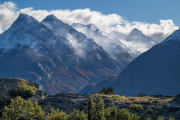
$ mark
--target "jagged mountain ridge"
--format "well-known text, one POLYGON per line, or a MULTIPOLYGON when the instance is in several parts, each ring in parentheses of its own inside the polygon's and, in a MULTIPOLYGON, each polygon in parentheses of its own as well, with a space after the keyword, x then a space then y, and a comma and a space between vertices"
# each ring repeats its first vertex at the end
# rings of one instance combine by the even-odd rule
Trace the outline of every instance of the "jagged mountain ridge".
POLYGON ((104 32, 99 29, 93 24, 84 25, 79 23, 75 23, 71 25, 73 27, 79 31, 83 33, 89 38, 91 38, 95 40, 98 45, 102 46, 105 50, 107 52, 111 55, 111 57, 120 62, 120 63, 124 63, 125 66, 127 66, 131 61, 142 53, 148 50, 153 46, 158 43, 159 42, 157 42, 151 38, 145 35, 139 30, 136 28, 131 31, 128 35, 115 31, 113 31, 109 33, 104 32), (119 59, 120 58, 122 59, 119 59))
POLYGON ((102 79, 112 75, 118 73, 121 69, 119 64, 109 56, 109 54, 104 51, 102 47, 98 45, 91 39, 87 39, 87 37, 81 33, 77 31, 70 26, 64 23, 51 15, 46 18, 41 22, 39 22, 32 17, 24 14, 20 14, 16 21, 12 25, 9 29, 0 35, 0 44, 0 77, 15 77, 22 78, 36 82, 40 83, 42 87, 46 90, 51 94, 62 92, 76 92, 83 88, 84 86, 94 82, 100 81, 102 79), (78 54, 71 40, 69 40, 69 35, 76 38, 79 43, 85 46, 83 57, 78 54), (59 29, 56 30, 51 28, 47 24, 43 23, 46 19, 47 20, 51 18, 54 25, 53 21, 57 21, 56 27, 59 29), (62 34, 58 34, 57 30, 64 30, 62 34), (64 31, 69 31, 65 35, 64 31), (65 28, 61 29, 62 25, 65 28), (61 26, 60 29, 57 26, 61 26))
POLYGON ((122 65, 125 66, 122 68, 124 68, 135 58, 133 54, 129 52, 125 45, 119 40, 117 40, 116 41, 104 35, 103 34, 94 24, 84 25, 79 23, 75 23, 71 25, 73 26, 71 27, 73 27, 77 30, 85 34, 88 38, 93 39, 94 39, 97 44, 103 47, 106 52, 110 54, 111 57, 117 61, 122 65), (118 41, 118 43, 116 42, 118 41))
POLYGON ((150 95, 156 95, 160 94, 165 95, 175 95, 179 93, 180 83, 180 73, 179 75, 180 69, 180 37, 179 39, 180 33, 180 29, 176 31, 162 42, 161 43, 156 45, 149 50, 138 57, 134 60, 120 73, 118 77, 114 78, 110 78, 99 83, 87 86, 79 93, 83 93, 88 92, 88 93, 98 91, 104 87, 111 86, 113 87, 118 94, 121 94, 129 96, 136 96, 141 93, 147 94, 150 95))

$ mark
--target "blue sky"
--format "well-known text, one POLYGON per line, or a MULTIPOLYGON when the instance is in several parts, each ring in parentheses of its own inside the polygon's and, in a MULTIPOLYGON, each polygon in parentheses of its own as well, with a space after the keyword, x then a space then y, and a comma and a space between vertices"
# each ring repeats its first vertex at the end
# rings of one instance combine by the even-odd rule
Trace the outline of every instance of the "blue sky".
MULTIPOLYGON (((23 8, 32 7, 36 9, 36 10, 41 9, 49 10, 60 9, 72 9, 70 10, 79 9, 90 8, 91 10, 100 11, 101 13, 108 14, 116 13, 122 16, 130 21, 139 21, 144 22, 155 23, 159 22, 160 19, 172 19, 176 25, 180 26, 180 16, 178 13, 180 10, 180 0, 129 0, 10 0, 17 4, 19 8, 23 8)), ((8 1, 6 0, 1 0, 1 2, 8 1)))

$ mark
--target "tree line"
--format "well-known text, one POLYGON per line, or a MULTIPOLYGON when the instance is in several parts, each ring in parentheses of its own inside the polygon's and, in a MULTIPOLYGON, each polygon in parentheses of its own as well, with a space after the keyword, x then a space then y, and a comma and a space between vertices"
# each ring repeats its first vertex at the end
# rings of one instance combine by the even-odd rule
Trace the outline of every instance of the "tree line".
MULTIPOLYGON (((105 108, 104 100, 102 99, 101 95, 98 95, 96 100, 92 95, 90 95, 88 101, 88 107, 87 111, 77 109, 73 109, 75 110, 69 114, 68 114, 65 112, 58 109, 51 108, 50 113, 45 114, 45 111, 42 110, 41 106, 39 106, 37 102, 32 103, 30 100, 26 100, 22 98, 19 96, 13 99, 11 99, 11 103, 8 105, 4 107, 4 111, 1 119, 4 120, 154 120, 149 117, 148 117, 145 119, 141 117, 138 113, 141 113, 142 111, 142 107, 138 105, 130 107, 131 112, 127 109, 119 109, 115 106, 105 108)), ((156 120, 163 120, 163 117, 159 116, 158 116, 156 120)), ((173 118, 169 118, 169 120, 174 120, 173 118)))

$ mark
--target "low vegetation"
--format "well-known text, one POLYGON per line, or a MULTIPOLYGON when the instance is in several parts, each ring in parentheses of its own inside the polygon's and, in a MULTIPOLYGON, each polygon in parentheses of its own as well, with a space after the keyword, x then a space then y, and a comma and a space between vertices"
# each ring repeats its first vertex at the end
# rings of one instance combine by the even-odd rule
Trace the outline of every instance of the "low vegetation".
MULTIPOLYGON (((96 95, 90 95, 88 101, 88 110, 86 111, 78 109, 74 109, 74 111, 69 114, 65 112, 58 109, 56 110, 52 107, 50 112, 45 114, 45 113, 38 104, 37 102, 33 103, 29 100, 26 100, 19 96, 13 99, 12 99, 10 104, 4 107, 4 111, 2 116, 2 120, 163 120, 163 117, 159 116, 161 115, 155 112, 158 112, 152 109, 144 109, 143 106, 134 104, 135 105, 131 105, 127 108, 119 109, 115 106, 113 106, 105 108, 104 100, 102 99, 103 95, 98 94, 100 95, 94 96, 96 95)), ((169 120, 174 120, 173 118, 169 118, 169 120)))
POLYGON ((100 91, 99 92, 99 93, 107 95, 114 94, 115 94, 115 92, 114 87, 113 89, 110 85, 108 88, 104 88, 100 91))
POLYGON ((13 98, 19 96, 20 96, 25 99, 29 98, 35 95, 37 88, 30 86, 25 82, 23 81, 21 82, 19 82, 16 88, 9 91, 10 96, 13 98))

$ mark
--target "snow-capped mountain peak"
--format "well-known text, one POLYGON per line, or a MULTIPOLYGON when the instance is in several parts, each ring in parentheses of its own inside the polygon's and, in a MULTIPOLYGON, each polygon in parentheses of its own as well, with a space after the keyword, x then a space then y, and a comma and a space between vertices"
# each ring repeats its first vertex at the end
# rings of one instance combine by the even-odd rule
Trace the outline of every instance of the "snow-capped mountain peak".
POLYGON ((134 34, 144 36, 144 35, 139 29, 135 28, 131 31, 131 34, 134 34))
MULTIPOLYGON (((41 23, 42 23, 49 28, 55 32, 57 32, 55 33, 61 36, 67 37, 67 35, 72 34, 74 34, 76 31, 74 28, 67 24, 63 22, 55 16, 54 15, 50 15, 46 17, 41 23)), ((82 37, 85 37, 85 35, 82 35, 82 37)))
POLYGON ((127 42, 125 42, 127 46, 129 46, 134 50, 136 50, 140 52, 141 53, 146 51, 156 44, 158 43, 151 38, 151 37, 144 35, 141 31, 136 28, 135 29, 134 28, 128 36, 127 35, 126 41, 127 42))
POLYGON ((52 20, 62 21, 58 19, 54 14, 51 14, 49 15, 44 19, 47 20, 49 19, 50 20, 54 19, 52 20))
POLYGON ((94 30, 95 31, 99 29, 93 24, 91 22, 88 26, 88 27, 90 30, 94 30))
MULTIPOLYGON (((17 19, 16 19, 16 21, 12 24, 12 27, 20 26, 20 25, 23 25, 23 26, 29 26, 29 27, 32 26, 34 24, 38 23, 38 21, 32 17, 26 14, 20 13, 17 19)), ((22 27, 22 26, 21 27, 22 27)))
POLYGON ((43 42, 47 44, 45 45, 50 45, 53 41, 52 42, 53 36, 50 37, 51 34, 53 34, 52 31, 43 24, 37 21, 37 20, 30 16, 25 14, 20 13, 18 17, 8 30, 1 34, 0 37, 0 48, 4 48, 9 49, 15 48, 20 45, 21 46, 25 45, 27 46, 31 46, 29 47, 34 48, 38 43, 42 43, 43 42), (49 39, 45 41, 45 37, 48 37, 49 39))
POLYGON ((83 55, 83 56, 85 55, 87 51, 96 50, 101 50, 101 47, 98 45, 96 43, 93 39, 88 39, 87 36, 86 36, 82 33, 78 31, 68 24, 64 23, 60 20, 54 16, 50 15, 51 16, 48 16, 41 22, 45 25, 57 34, 57 35, 62 36, 68 39, 69 41, 72 45, 72 46, 78 55, 83 55))
POLYGON ((139 40, 137 41, 141 40, 141 41, 145 39, 153 40, 151 38, 144 35, 141 31, 136 28, 134 28, 130 33, 127 38, 127 41, 137 40, 135 41, 139 40))
POLYGON ((53 14, 49 15, 41 22, 51 29, 53 29, 55 27, 61 27, 65 25, 65 23, 64 23, 53 14))

